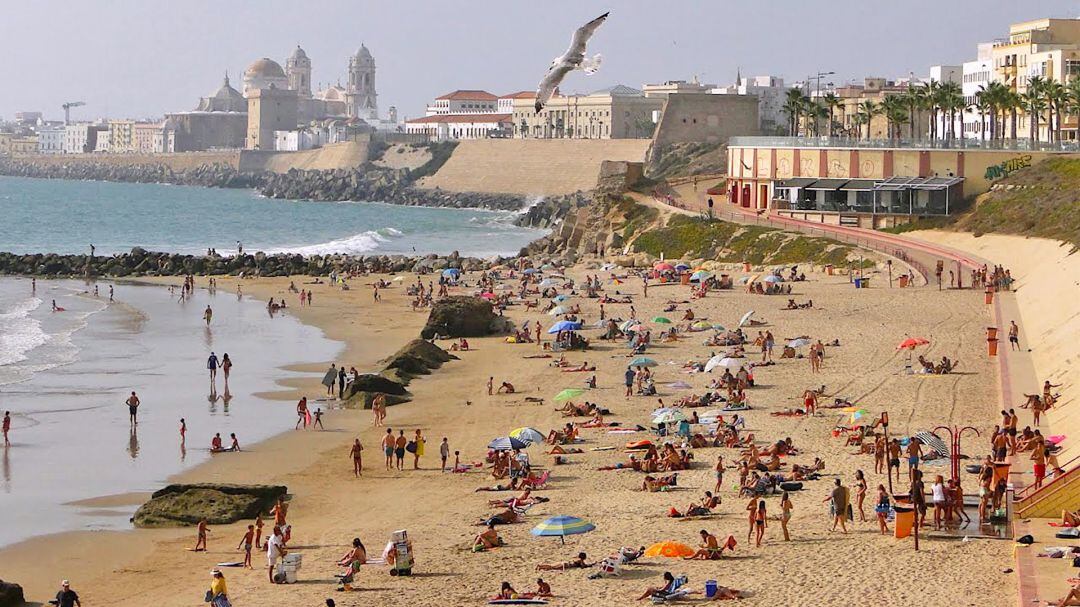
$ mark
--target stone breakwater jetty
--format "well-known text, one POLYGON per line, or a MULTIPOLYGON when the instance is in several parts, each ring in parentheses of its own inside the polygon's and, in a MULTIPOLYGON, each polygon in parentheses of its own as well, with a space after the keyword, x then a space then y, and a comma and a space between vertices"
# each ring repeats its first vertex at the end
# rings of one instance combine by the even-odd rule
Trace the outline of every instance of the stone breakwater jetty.
POLYGON ((348 169, 314 170, 293 169, 285 173, 240 171, 230 166, 219 164, 202 165, 188 170, 174 170, 162 164, 111 165, 88 162, 38 164, 29 161, 0 160, 0 175, 36 178, 172 184, 190 186, 252 189, 269 198, 323 201, 375 201, 401 205, 505 211, 524 211, 515 223, 524 227, 550 227, 572 210, 588 204, 591 196, 581 192, 544 199, 538 203, 537 199, 515 194, 464 192, 419 188, 412 185, 419 176, 407 169, 391 169, 370 164, 348 169))
POLYGON ((507 261, 503 259, 481 259, 461 256, 456 252, 443 256, 432 254, 421 256, 387 255, 368 255, 364 256, 332 255, 267 254, 260 252, 229 257, 217 256, 201 256, 147 251, 141 248, 134 248, 128 253, 110 256, 64 255, 48 253, 30 254, 0 253, 0 274, 41 276, 54 278, 75 277, 111 277, 115 278, 151 276, 194 275, 226 276, 277 277, 295 275, 326 276, 335 271, 362 271, 383 273, 412 272, 423 274, 453 268, 469 271, 486 269, 507 261))

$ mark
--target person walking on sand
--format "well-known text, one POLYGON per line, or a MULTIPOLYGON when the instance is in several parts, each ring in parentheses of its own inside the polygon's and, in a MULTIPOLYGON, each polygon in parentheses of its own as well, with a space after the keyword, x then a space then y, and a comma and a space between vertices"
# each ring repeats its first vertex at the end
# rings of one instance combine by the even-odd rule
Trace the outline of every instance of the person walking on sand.
POLYGON ((323 413, 321 407, 317 407, 314 413, 314 419, 312 423, 312 429, 314 430, 316 426, 322 430, 325 430, 322 420, 323 413))
POLYGON ((716 464, 714 468, 716 481, 714 489, 714 493, 719 494, 722 487, 724 470, 723 455, 718 455, 716 464))
POLYGON ((237 550, 244 549, 245 555, 243 566, 250 569, 252 568, 251 559, 251 553, 253 546, 255 531, 255 525, 249 524, 246 531, 237 547, 237 550))
POLYGON ((359 438, 356 438, 351 448, 350 455, 353 465, 354 476, 358 478, 362 475, 362 455, 363 447, 359 438))
POLYGON ((626 387, 625 396, 628 400, 633 394, 633 388, 635 379, 637 375, 633 369, 628 367, 624 374, 625 386, 626 387))
POLYGON ((306 396, 304 396, 297 402, 296 411, 298 418, 294 429, 299 429, 302 423, 306 430, 308 423, 309 411, 306 396))
POLYGON ((918 465, 922 455, 921 446, 921 442, 914 437, 910 437, 908 445, 905 450, 908 458, 908 463, 909 481, 913 479, 914 473, 918 468, 918 465))
POLYGON ((489 378, 487 382, 487 394, 490 396, 494 395, 493 394, 493 376, 489 376, 489 378))
POLYGON ((1018 344, 1019 329, 1015 321, 1010 320, 1009 334, 1010 350, 1020 350, 1019 343, 1018 344))
POLYGON ((887 519, 890 509, 890 502, 888 492, 883 484, 879 484, 877 490, 878 497, 875 506, 875 512, 879 525, 880 532, 883 536, 888 533, 887 519))
POLYGON ((59 607, 81 607, 81 602, 76 592, 70 588, 70 582, 66 579, 61 582, 61 589, 56 595, 55 600, 49 602, 59 607))
POLYGON ((256 517, 254 526, 255 528, 255 537, 254 541, 256 549, 261 549, 262 547, 261 539, 264 526, 264 522, 262 518, 261 513, 258 513, 256 517))
POLYGON ((864 502, 868 488, 868 485, 862 470, 857 470, 855 475, 856 497, 856 506, 859 512, 861 522, 866 522, 866 517, 864 509, 864 502))
POLYGON ((337 378, 338 382, 338 399, 343 401, 344 397, 344 393, 346 385, 346 377, 347 373, 343 364, 339 369, 337 378))
POLYGON ((389 471, 393 469, 393 459, 396 442, 392 434, 392 428, 387 428, 386 433, 382 441, 382 445, 385 457, 385 468, 389 471))
POLYGON ((197 541, 193 551, 198 552, 207 550, 207 535, 209 532, 208 523, 205 518, 201 518, 197 525, 197 541))
POLYGON ((383 411, 385 407, 386 397, 385 393, 377 393, 372 400, 373 427, 377 427, 380 426, 384 417, 383 415, 383 411))
POLYGON ((210 305, 207 306, 203 314, 203 318, 207 327, 211 324, 212 319, 213 315, 213 311, 210 305))
POLYGON ((11 425, 11 416, 10 411, 5 411, 2 423, 2 432, 5 446, 10 446, 9 435, 11 425))
POLYGON ((215 353, 211 352, 206 364, 206 368, 209 370, 210 380, 211 384, 216 384, 216 379, 217 369, 219 365, 218 359, 215 353))
POLYGON ((336 366, 333 362, 330 367, 326 372, 321 382, 323 385, 327 387, 327 396, 333 396, 334 392, 334 386, 338 375, 336 366))
POLYGON ((448 457, 449 457, 450 449, 447 438, 444 436, 440 445, 440 449, 441 471, 445 473, 448 457))
POLYGON ((784 538, 784 541, 791 541, 788 528, 788 522, 790 521, 793 508, 793 505, 789 498, 788 491, 783 491, 780 502, 781 513, 779 517, 784 538))
POLYGON ((841 484, 841 479, 837 478, 834 482, 834 486, 830 494, 823 502, 829 502, 833 523, 831 531, 835 531, 838 523, 842 529, 844 534, 848 533, 846 526, 846 522, 848 503, 848 494, 847 489, 841 484))
POLYGON ((420 457, 424 455, 425 440, 420 429, 416 429, 414 438, 412 442, 414 443, 414 449, 413 453, 414 459, 414 470, 419 470, 418 462, 420 457))
POLYGON ((137 419, 138 407, 140 406, 141 402, 135 391, 133 391, 125 402, 129 409, 129 423, 134 426, 138 424, 137 419))

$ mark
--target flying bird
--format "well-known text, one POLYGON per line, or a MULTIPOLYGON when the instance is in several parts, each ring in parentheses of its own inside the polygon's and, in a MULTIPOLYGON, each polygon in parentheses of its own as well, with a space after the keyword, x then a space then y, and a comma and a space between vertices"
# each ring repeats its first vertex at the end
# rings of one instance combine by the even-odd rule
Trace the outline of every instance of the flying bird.
POLYGON ((581 69, 587 74, 595 73, 599 67, 602 58, 599 54, 587 59, 585 55, 587 42, 598 28, 606 19, 609 13, 607 12, 574 31, 570 45, 566 52, 552 61, 547 73, 540 83, 536 95, 535 109, 538 114, 553 95, 556 89, 568 73, 576 69, 581 69))

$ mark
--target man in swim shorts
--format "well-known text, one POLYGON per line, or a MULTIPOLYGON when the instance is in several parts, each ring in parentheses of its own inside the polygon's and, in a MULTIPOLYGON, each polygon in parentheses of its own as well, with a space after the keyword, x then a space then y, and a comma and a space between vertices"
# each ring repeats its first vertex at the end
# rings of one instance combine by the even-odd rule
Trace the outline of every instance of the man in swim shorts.
POLYGON ((137 425, 137 412, 138 408, 141 403, 140 399, 137 396, 135 391, 132 391, 130 396, 125 402, 129 408, 129 420, 132 425, 137 425))
POLYGON ((404 431, 399 429, 399 435, 395 442, 394 455, 396 459, 396 466, 399 471, 402 470, 403 465, 403 461, 408 440, 404 436, 404 431))
POLYGON ((910 437, 906 452, 908 461, 909 479, 913 479, 913 471, 917 469, 922 454, 921 449, 921 443, 914 437, 910 437))
POLYGON ((396 442, 392 434, 392 429, 387 427, 386 434, 382 441, 382 446, 384 450, 386 470, 392 470, 393 466, 393 458, 396 442))

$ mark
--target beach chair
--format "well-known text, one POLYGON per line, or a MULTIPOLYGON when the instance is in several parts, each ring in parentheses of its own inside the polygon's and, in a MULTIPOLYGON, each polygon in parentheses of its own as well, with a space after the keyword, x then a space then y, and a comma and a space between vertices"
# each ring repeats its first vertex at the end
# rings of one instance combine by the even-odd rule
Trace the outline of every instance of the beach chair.
POLYGON ((533 478, 527 477, 522 480, 521 486, 522 490, 526 488, 531 489, 540 489, 546 487, 547 483, 550 478, 550 470, 543 472, 539 477, 533 478))
POLYGON ((685 575, 676 577, 670 590, 658 594, 654 594, 651 598, 652 604, 664 604, 668 602, 680 600, 687 596, 692 592, 686 586, 688 579, 685 575))

